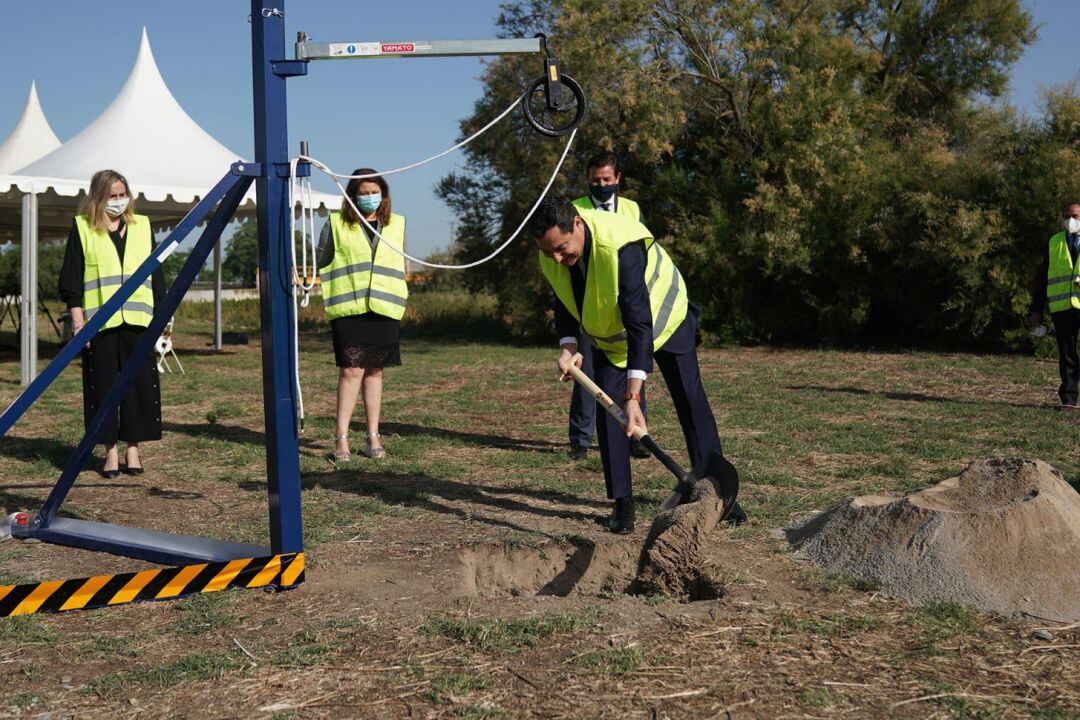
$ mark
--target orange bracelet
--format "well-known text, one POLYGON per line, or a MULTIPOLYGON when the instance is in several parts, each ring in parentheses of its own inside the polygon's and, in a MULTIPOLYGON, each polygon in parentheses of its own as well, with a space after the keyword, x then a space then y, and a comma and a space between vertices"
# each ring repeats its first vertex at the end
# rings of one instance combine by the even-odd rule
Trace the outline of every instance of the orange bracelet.
POLYGON ((631 392, 626 392, 624 396, 624 402, 632 399, 636 401, 640 402, 641 398, 640 399, 640 394, 631 392))

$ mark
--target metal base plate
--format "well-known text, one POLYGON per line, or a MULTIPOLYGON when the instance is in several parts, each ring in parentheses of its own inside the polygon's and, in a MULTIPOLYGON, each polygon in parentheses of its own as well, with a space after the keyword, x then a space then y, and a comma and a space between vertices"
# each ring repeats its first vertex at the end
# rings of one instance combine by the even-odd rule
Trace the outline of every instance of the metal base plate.
POLYGON ((16 537, 31 537, 46 542, 104 552, 163 564, 180 565, 201 562, 217 562, 271 555, 270 547, 218 540, 201 537, 161 532, 132 527, 67 518, 54 518, 47 528, 12 528, 16 537))

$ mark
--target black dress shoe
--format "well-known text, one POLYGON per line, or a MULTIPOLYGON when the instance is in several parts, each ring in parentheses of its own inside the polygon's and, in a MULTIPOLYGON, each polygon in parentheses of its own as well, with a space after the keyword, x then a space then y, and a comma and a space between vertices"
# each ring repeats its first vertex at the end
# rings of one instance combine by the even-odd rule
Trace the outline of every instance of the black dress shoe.
POLYGON ((118 477, 120 473, 119 468, 111 470, 102 470, 101 473, 105 479, 114 479, 118 477))
POLYGON ((142 475, 144 472, 144 467, 137 467, 125 466, 124 471, 126 474, 134 476, 142 475))
POLYGON ((579 461, 587 459, 588 453, 588 447, 582 446, 572 446, 569 452, 570 459, 574 461, 579 461))
POLYGON ((651 453, 647 447, 638 439, 631 437, 629 441, 629 450, 630 454, 633 458, 642 459, 650 457, 651 453))
POLYGON ((635 514, 633 500, 632 496, 615 500, 612 514, 607 523, 608 529, 612 532, 618 534, 627 534, 633 532, 634 528, 634 520, 635 514))
POLYGON ((748 517, 737 501, 736 501, 724 521, 729 522, 736 526, 750 522, 748 517))

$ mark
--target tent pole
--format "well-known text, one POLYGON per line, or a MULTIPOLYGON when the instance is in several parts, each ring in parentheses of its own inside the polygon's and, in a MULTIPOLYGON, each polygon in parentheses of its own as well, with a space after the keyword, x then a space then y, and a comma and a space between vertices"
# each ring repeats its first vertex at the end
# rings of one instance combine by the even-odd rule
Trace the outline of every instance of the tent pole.
POLYGON ((221 350, 223 346, 222 341, 222 253, 221 240, 220 237, 214 247, 214 253, 213 255, 214 263, 214 337, 213 346, 214 350, 221 350))
POLYGON ((38 231, 37 195, 32 190, 22 196, 21 309, 20 368, 20 386, 28 386, 36 376, 37 354, 37 250, 38 231))

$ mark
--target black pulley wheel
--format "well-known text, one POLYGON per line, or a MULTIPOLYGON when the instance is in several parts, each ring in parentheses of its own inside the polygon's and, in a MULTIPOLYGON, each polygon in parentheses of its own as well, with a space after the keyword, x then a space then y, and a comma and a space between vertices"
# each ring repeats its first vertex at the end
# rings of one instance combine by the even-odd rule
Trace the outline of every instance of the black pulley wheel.
POLYGON ((586 100, 580 85, 570 76, 563 74, 560 80, 559 107, 551 108, 548 101, 547 80, 544 76, 538 77, 531 83, 522 99, 522 108, 526 120, 536 131, 544 135, 554 137, 568 134, 579 125, 586 112, 586 100))

